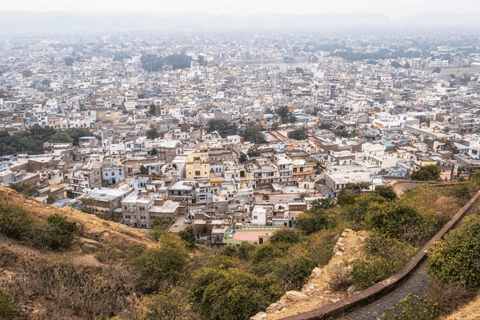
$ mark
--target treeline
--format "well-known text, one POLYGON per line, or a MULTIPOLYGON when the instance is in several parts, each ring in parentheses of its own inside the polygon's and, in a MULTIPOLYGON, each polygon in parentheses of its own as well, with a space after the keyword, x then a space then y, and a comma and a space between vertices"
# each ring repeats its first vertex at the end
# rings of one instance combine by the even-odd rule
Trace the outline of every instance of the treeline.
POLYGON ((36 154, 43 154, 43 142, 60 143, 72 143, 78 147, 79 138, 86 136, 95 136, 90 130, 82 128, 71 128, 65 131, 57 131, 49 126, 44 128, 38 125, 35 125, 28 130, 21 132, 17 132, 10 134, 6 131, 0 131, 0 155, 12 155, 21 153, 36 154))
POLYGON ((141 59, 142 68, 146 71, 157 71, 161 70, 163 65, 172 65, 173 70, 190 68, 191 64, 192 58, 188 56, 183 53, 179 54, 175 54, 164 57, 156 55, 150 54, 145 54, 141 56, 140 61, 141 59))

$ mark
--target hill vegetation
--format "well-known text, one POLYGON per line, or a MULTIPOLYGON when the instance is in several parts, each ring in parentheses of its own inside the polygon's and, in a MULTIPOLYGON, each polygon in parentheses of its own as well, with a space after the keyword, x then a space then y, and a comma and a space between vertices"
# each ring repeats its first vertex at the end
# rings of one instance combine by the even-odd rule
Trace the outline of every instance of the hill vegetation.
MULTIPOLYGON (((335 243, 345 228, 370 231, 366 241, 367 254, 353 264, 352 274, 342 280, 363 289, 393 274, 468 200, 468 195, 459 196, 459 186, 440 188, 422 186, 408 192, 398 199, 390 188, 381 188, 376 192, 364 193, 365 186, 351 186, 339 196, 339 204, 326 199, 315 203, 311 210, 299 216, 295 228, 276 231, 268 243, 260 245, 244 243, 215 250, 193 245, 191 229, 179 236, 167 233, 163 221, 157 221, 156 226, 149 234, 122 226, 69 208, 60 209, 38 202, 8 189, 8 201, 0 202, 1 236, 4 245, 0 246, 0 286, 3 291, 0 300, 1 312, 14 310, 17 319, 31 319, 34 313, 37 318, 104 319, 246 319, 268 307, 288 291, 301 289, 307 282, 314 268, 327 265, 332 256, 335 243)), ((465 184, 466 191, 470 194, 476 190, 476 184, 465 184)), ((340 283, 336 287, 341 291, 349 287, 340 283)), ((0 187, 5 199, 7 189, 0 187)))

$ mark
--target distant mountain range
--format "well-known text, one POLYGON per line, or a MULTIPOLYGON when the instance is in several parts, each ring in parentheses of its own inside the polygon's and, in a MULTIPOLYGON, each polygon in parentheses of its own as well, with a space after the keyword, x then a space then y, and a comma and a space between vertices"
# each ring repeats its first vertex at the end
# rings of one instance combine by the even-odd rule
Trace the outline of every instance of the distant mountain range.
POLYGON ((188 30, 211 29, 240 29, 263 28, 271 29, 308 28, 316 28, 333 26, 338 27, 407 25, 422 26, 480 26, 480 14, 475 13, 465 14, 445 14, 423 13, 404 18, 393 22, 386 14, 366 13, 344 14, 316 14, 306 15, 272 14, 256 14, 243 16, 229 15, 213 15, 201 13, 167 14, 143 13, 102 13, 80 12, 46 12, 0 11, 0 32, 29 32, 33 31, 40 32, 109 31, 142 30, 188 30))

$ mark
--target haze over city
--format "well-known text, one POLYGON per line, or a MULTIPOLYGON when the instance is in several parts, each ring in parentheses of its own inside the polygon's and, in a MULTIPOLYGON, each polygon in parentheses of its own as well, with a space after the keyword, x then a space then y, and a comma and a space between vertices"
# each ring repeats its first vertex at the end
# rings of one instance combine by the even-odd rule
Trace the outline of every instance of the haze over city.
POLYGON ((0 4, 0 319, 145 320, 301 320, 324 319, 351 320, 478 320, 480 307, 480 59, 480 1, 279 0, 77 1, 3 0, 0 4))

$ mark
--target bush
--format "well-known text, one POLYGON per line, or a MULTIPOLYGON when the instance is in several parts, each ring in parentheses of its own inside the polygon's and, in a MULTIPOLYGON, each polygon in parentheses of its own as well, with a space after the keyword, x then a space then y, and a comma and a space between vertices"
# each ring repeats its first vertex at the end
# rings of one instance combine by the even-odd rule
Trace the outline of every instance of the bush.
POLYGON ((168 229, 170 225, 170 219, 161 217, 156 217, 153 221, 153 225, 151 229, 149 231, 148 235, 151 239, 158 240, 161 236, 165 234, 168 229))
POLYGON ((427 165, 422 167, 418 170, 413 172, 410 176, 411 180, 428 181, 432 181, 441 179, 440 178, 440 171, 438 166, 436 165, 427 165))
POLYGON ((420 320, 432 320, 437 318, 438 312, 438 306, 434 303, 429 300, 424 296, 419 297, 412 294, 408 294, 404 299, 402 299, 396 307, 387 309, 385 313, 381 316, 380 320, 413 320, 411 319, 420 320))
POLYGON ((17 315, 16 310, 12 307, 11 303, 12 301, 12 297, 7 293, 4 290, 0 289, 0 319, 10 320, 14 320, 17 319, 17 315))
POLYGON ((275 276, 279 281, 285 291, 294 290, 300 290, 307 281, 311 274, 313 269, 318 266, 318 262, 314 256, 308 254, 308 252, 303 253, 303 254, 291 257, 291 256, 286 257, 282 260, 276 261, 275 266, 274 272, 275 276))
POLYGON ((136 268, 140 275, 139 284, 139 289, 146 293, 151 293, 159 291, 169 291, 172 287, 185 277, 184 269, 188 260, 188 252, 183 241, 173 235, 165 234, 159 239, 160 243, 159 248, 145 250, 142 255, 132 261, 133 266, 136 268))
POLYGON ((144 297, 140 303, 140 304, 135 312, 134 319, 143 320, 155 320, 159 319, 166 320, 193 320, 198 319, 197 315, 193 312, 191 304, 186 297, 177 291, 172 291, 168 293, 160 293, 155 295, 144 297))
POLYGON ((43 231, 44 237, 45 245, 52 250, 56 251, 66 249, 70 247, 75 235, 78 231, 78 228, 76 222, 69 222, 66 218, 59 215, 56 213, 47 218, 47 228, 43 231))
POLYGON ((436 277, 429 278, 429 284, 426 295, 432 302, 437 304, 439 313, 443 315, 446 315, 451 313, 458 309, 459 307, 468 303, 477 295, 474 292, 468 291, 465 287, 458 283, 446 283, 442 281, 436 277))
POLYGON ((12 189, 27 196, 31 197, 35 196, 38 192, 37 188, 28 184, 24 184, 20 185, 12 185, 11 188, 12 189))
POLYGON ((424 218, 416 209, 410 206, 399 203, 386 203, 384 204, 372 204, 368 210, 365 221, 366 226, 371 230, 375 230, 389 237, 407 239, 413 236, 423 226, 424 218))
POLYGON ((457 282, 464 286, 470 290, 476 290, 480 289, 480 274, 479 270, 480 252, 480 215, 477 213, 464 219, 463 224, 454 232, 450 232, 443 240, 436 242, 429 253, 428 272, 446 283, 451 282, 457 282))
POLYGON ((415 249, 411 246, 395 239, 388 238, 380 234, 375 233, 366 238, 365 248, 367 255, 366 259, 355 262, 352 270, 350 274, 352 278, 354 285, 358 288, 363 290, 391 276, 400 271, 409 259, 416 253, 415 249))
POLYGON ((212 320, 241 320, 248 319, 260 311, 265 310, 270 304, 278 299, 282 295, 282 291, 278 287, 276 280, 270 277, 259 277, 247 272, 232 268, 225 270, 220 270, 212 268, 204 267, 194 274, 191 288, 192 298, 203 319, 212 320))
POLYGON ((26 210, 20 205, 0 200, 0 233, 1 233, 10 238, 17 240, 21 240, 32 227, 35 222, 30 212, 26 210))
POLYGON ((385 200, 389 201, 393 201, 397 199, 397 195, 396 194, 391 186, 379 186, 375 188, 375 193, 384 198, 385 200))
POLYGON ((307 213, 300 213, 297 218, 295 222, 295 229, 302 231, 307 235, 311 234, 320 230, 328 228, 329 222, 328 216, 325 210, 319 207, 310 209, 307 213))
POLYGON ((195 244, 195 231, 194 227, 191 226, 187 226, 186 228, 178 233, 179 237, 187 244, 187 247, 192 248, 194 248, 195 244))
POLYGON ((292 244, 300 242, 301 238, 299 234, 299 233, 292 229, 284 228, 280 228, 280 229, 274 232, 269 238, 269 242, 275 245, 275 244, 280 243, 288 243, 292 244))

